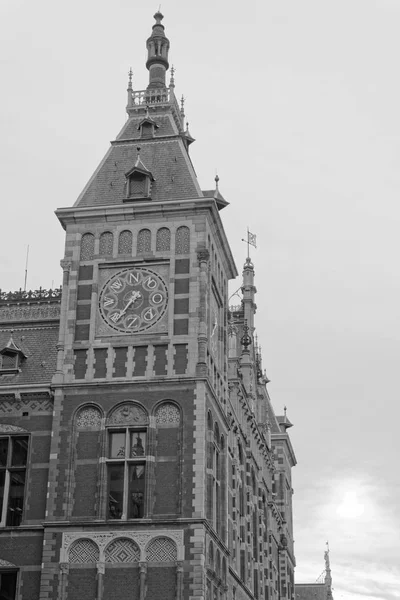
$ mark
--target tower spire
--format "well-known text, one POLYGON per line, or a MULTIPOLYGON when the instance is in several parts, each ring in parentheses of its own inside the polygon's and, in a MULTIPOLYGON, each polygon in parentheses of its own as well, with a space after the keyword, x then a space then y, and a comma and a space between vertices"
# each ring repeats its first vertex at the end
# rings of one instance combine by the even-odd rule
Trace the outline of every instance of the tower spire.
POLYGON ((152 88, 165 88, 166 86, 165 80, 166 72, 169 68, 168 57, 170 43, 168 39, 165 35, 165 29, 161 22, 165 16, 159 11, 157 11, 154 16, 156 22, 152 28, 152 33, 146 43, 148 55, 146 66, 149 71, 149 84, 147 89, 152 88))

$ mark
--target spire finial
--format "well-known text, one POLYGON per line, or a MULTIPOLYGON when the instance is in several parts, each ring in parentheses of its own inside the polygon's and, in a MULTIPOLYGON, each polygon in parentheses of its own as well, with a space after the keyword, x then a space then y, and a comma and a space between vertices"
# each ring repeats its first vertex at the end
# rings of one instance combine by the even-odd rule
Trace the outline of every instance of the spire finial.
POLYGON ((135 166, 138 166, 140 162, 140 155, 141 147, 139 146, 138 145, 136 149, 137 151, 137 157, 136 161, 135 166))
POLYGON ((217 173, 216 172, 215 179, 216 187, 216 191, 219 191, 219 186, 218 188, 219 182, 219 177, 217 173))
POLYGON ((175 68, 173 64, 171 67, 170 85, 170 87, 175 87, 175 82, 174 80, 175 68))
POLYGON ((133 74, 132 67, 130 67, 128 74, 128 90, 132 90, 132 80, 133 74))
POLYGON ((185 99, 182 93, 181 102, 180 100, 181 106, 181 114, 183 118, 184 116, 184 107, 185 99))
POLYGON ((162 20, 163 20, 164 16, 161 12, 161 5, 160 3, 158 11, 154 14, 154 18, 156 21, 156 25, 160 25, 162 20))

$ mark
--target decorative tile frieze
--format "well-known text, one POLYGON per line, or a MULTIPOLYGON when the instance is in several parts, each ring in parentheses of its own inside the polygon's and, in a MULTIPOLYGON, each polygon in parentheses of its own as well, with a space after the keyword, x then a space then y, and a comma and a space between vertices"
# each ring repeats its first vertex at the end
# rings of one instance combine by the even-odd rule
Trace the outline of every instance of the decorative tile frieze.
POLYGON ((71 558, 81 564, 83 560, 91 559, 87 562, 105 562, 110 563, 121 562, 136 562, 136 556, 139 556, 139 562, 168 562, 184 560, 184 543, 182 530, 169 530, 161 529, 157 531, 152 530, 146 531, 102 531, 96 532, 84 531, 63 533, 60 555, 60 563, 72 563, 71 558), (127 559, 135 557, 133 561, 127 559))

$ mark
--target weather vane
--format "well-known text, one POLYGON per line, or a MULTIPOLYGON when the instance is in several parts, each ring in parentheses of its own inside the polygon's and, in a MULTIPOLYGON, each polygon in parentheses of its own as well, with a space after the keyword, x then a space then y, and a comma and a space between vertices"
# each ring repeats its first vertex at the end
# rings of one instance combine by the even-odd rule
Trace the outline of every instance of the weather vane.
POLYGON ((254 248, 257 248, 256 241, 256 235, 250 232, 248 227, 247 229, 247 240, 244 239, 240 240, 246 243, 247 243, 247 259, 250 260, 250 252, 249 248, 251 244, 254 248))

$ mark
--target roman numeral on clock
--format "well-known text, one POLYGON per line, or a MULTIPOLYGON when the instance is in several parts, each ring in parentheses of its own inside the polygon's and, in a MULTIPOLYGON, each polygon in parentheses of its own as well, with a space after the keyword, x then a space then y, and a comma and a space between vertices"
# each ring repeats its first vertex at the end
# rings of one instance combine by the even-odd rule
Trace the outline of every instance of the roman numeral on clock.
POLYGON ((120 279, 116 279, 110 286, 110 287, 113 291, 117 291, 121 289, 123 286, 123 284, 120 279))
POLYGON ((115 299, 111 298, 106 296, 104 299, 104 305, 105 307, 109 307, 113 305, 115 303, 115 299))

